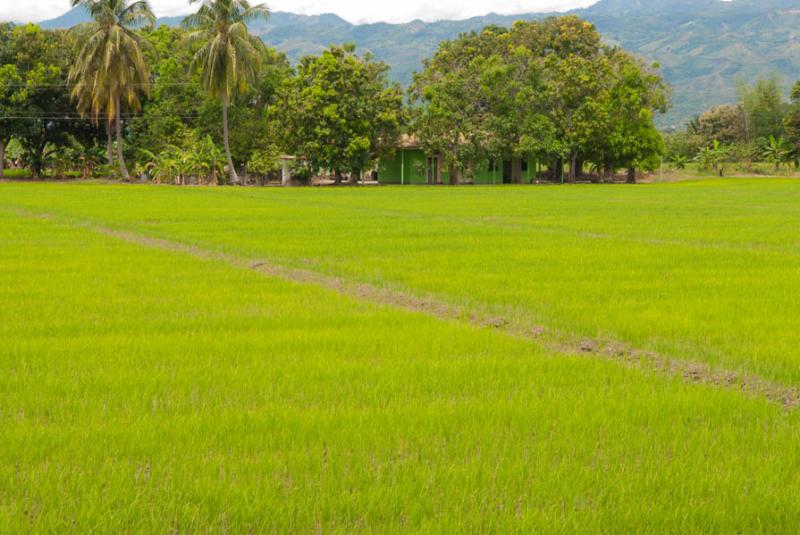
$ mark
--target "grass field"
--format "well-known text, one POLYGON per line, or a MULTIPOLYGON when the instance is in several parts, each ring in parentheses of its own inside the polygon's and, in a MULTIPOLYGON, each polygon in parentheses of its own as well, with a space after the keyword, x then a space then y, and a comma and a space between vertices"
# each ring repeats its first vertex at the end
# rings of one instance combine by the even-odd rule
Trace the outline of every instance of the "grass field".
POLYGON ((792 532, 800 521, 800 411, 739 390, 692 383, 681 376, 584 354, 572 345, 552 342, 566 337, 603 340, 800 388, 800 181, 760 179, 621 186, 469 188, 234 189, 0 183, 0 531, 440 532, 792 532), (454 306, 457 316, 371 297, 380 289, 454 306), (537 336, 519 336, 469 319, 478 316, 532 329, 537 336))

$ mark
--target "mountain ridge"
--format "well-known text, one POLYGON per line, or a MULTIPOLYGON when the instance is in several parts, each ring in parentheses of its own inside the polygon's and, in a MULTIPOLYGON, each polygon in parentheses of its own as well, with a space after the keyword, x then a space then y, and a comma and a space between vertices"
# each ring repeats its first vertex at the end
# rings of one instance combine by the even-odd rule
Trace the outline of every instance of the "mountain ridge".
MULTIPOLYGON (((567 12, 581 16, 594 23, 609 43, 616 44, 647 60, 660 63, 665 78, 674 88, 672 110, 661 121, 661 127, 676 127, 708 107, 734 101, 737 81, 751 82, 760 76, 778 75, 785 89, 800 76, 800 0, 601 0, 592 6, 567 12)), ((308 15, 274 12, 269 23, 253 25, 252 30, 270 46, 282 51, 294 62, 304 55, 318 53, 330 44, 352 42, 363 52, 368 52, 391 65, 391 79, 407 85, 414 71, 420 69, 423 59, 433 54, 440 41, 453 38, 461 33, 480 29, 488 24, 511 25, 515 20, 543 18, 561 13, 530 13, 515 15, 492 14, 460 20, 429 22, 418 20, 402 23, 384 23, 354 24, 334 14, 308 15)), ((77 8, 58 18, 40 24, 46 28, 65 28, 86 20, 77 8)), ((159 24, 178 25, 183 17, 159 18, 159 24)))

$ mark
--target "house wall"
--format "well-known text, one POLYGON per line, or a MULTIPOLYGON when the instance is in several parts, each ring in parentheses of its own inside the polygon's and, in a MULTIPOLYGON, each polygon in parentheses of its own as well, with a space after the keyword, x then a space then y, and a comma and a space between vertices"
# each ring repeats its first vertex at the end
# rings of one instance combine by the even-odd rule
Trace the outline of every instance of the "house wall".
POLYGON ((409 184, 427 184, 427 174, 426 170, 427 162, 427 156, 421 149, 402 149, 397 151, 391 158, 380 159, 378 170, 379 182, 383 184, 401 184, 401 177, 405 176, 402 183, 409 184))
MULTIPOLYGON (((426 169, 428 156, 420 149, 400 149, 390 158, 385 158, 380 161, 378 166, 379 182, 383 184, 401 184, 401 174, 404 169, 404 179, 402 183, 423 185, 428 183, 426 169)), ((489 164, 483 164, 474 168, 474 183, 482 185, 493 184, 503 184, 503 162, 498 162, 493 171, 489 164)), ((523 179, 529 182, 535 171, 533 162, 523 174, 523 179)), ((440 171, 443 183, 449 183, 449 170, 443 167, 440 171)))
POLYGON ((482 185, 491 184, 502 184, 503 180, 502 175, 502 169, 497 169, 493 171, 489 164, 484 164, 476 167, 474 170, 474 183, 482 185))

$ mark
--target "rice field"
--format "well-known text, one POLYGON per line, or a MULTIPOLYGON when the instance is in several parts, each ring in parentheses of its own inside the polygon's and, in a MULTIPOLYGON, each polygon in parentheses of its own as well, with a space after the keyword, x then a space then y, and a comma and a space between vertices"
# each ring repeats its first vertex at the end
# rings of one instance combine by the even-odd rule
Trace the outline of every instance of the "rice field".
POLYGON ((800 523, 800 422, 794 398, 782 401, 738 384, 704 384, 682 367, 644 365, 635 358, 612 359, 592 346, 612 343, 707 373, 735 374, 788 390, 800 388, 800 183, 789 179, 739 179, 636 186, 434 188, 230 189, 77 184, 0 184, 0 532, 631 532, 793 532, 800 523))

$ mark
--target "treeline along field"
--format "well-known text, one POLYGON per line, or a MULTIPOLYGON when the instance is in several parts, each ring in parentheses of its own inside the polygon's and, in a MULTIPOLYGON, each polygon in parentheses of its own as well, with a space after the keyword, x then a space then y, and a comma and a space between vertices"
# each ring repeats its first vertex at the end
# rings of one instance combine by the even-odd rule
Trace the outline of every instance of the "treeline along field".
POLYGON ((34 177, 115 177, 178 184, 197 183, 260 184, 281 172, 304 184, 314 177, 356 182, 373 177, 382 159, 391 158, 405 140, 414 139, 434 163, 433 182, 468 183, 485 168, 509 162, 508 180, 521 184, 524 165, 536 169, 535 179, 558 181, 582 179, 591 172, 595 180, 613 181, 616 170, 625 169, 632 183, 640 170, 655 169, 665 148, 653 118, 668 108, 668 90, 657 68, 604 41, 593 25, 572 15, 517 23, 511 28, 493 26, 443 42, 406 89, 388 82, 388 66, 348 45, 333 45, 318 55, 303 57, 296 66, 250 33, 248 25, 269 17, 266 7, 239 0, 199 2, 197 12, 185 18, 182 29, 154 26, 154 17, 148 3, 117 0, 75 0, 92 19, 65 32, 44 30, 34 25, 0 24, 0 177, 5 160, 34 177))
POLYGON ((789 532, 798 522, 798 411, 728 388, 696 385, 677 377, 543 346, 469 321, 469 313, 516 314, 543 326, 588 336, 611 335, 640 346, 800 386, 796 356, 798 239, 796 183, 774 180, 657 185, 611 191, 606 187, 561 188, 262 190, 0 183, 0 339, 0 531, 450 531, 750 531, 789 532), (443 320, 430 311, 409 312, 305 281, 288 281, 255 268, 262 263, 295 266, 358 284, 381 285, 462 305, 466 317, 443 320))

